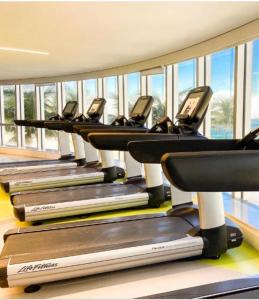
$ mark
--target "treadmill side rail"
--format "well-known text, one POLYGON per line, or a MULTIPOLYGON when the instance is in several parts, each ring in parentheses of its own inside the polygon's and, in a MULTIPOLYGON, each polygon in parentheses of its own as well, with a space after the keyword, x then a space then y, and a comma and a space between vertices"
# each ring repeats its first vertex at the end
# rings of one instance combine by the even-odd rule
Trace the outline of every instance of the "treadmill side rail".
MULTIPOLYGON (((203 250, 203 239, 200 237, 194 237, 186 236, 177 240, 152 244, 146 244, 139 246, 122 248, 85 254, 45 260, 19 263, 13 262, 11 257, 7 266, 7 279, 9 287, 37 284, 90 275, 134 267, 147 265, 201 255, 203 250)), ((0 274, 3 274, 3 270, 0 270, 0 274)), ((0 280, 0 283, 5 281, 0 280)))
POLYGON ((24 221, 31 221, 44 220, 47 218, 57 218, 74 215, 80 215, 89 213, 106 211, 125 208, 135 207, 148 205, 149 196, 148 193, 137 193, 133 194, 117 196, 92 199, 81 200, 68 202, 62 202, 45 205, 23 206, 17 210, 23 210, 24 214, 23 213, 20 215, 24 215, 24 221))
POLYGON ((50 188, 67 186, 69 183, 74 185, 78 185, 95 183, 104 182, 104 172, 91 172, 93 173, 80 174, 76 175, 62 176, 43 178, 34 179, 26 180, 19 180, 15 181, 3 182, 4 187, 7 192, 11 193, 21 191, 25 191, 46 188, 50 188))
POLYGON ((1 176, 6 175, 20 174, 30 172, 30 173, 34 172, 38 172, 40 171, 54 169, 54 170, 61 169, 66 169, 73 168, 77 167, 77 164, 73 162, 69 163, 65 163, 53 164, 37 165, 33 166, 15 167, 9 167, 1 168, 0 170, 0 174, 1 176))

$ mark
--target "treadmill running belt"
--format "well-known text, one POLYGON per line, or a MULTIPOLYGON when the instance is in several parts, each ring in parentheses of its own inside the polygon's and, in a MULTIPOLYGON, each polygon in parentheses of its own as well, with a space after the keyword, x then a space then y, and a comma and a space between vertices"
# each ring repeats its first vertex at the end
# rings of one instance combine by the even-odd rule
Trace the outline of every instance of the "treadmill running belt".
POLYGON ((77 200, 95 199, 105 197, 116 196, 141 192, 146 186, 143 180, 143 183, 137 184, 121 184, 117 183, 109 184, 103 184, 83 186, 71 187, 59 189, 45 190, 38 191, 32 192, 26 192, 15 194, 11 197, 12 203, 15 206, 20 206, 26 204, 26 206, 40 205, 56 203, 67 202, 77 200))
POLYGON ((58 170, 44 170, 37 172, 26 173, 9 175, 4 175, 0 176, 0 182, 3 183, 11 181, 18 181, 34 179, 51 178, 53 177, 64 176, 92 173, 96 172, 95 168, 94 168, 77 167, 73 168, 58 170))
POLYGON ((139 246, 145 244, 151 244, 180 239, 186 236, 181 232, 187 232, 193 227, 187 222, 181 218, 171 217, 164 217, 160 218, 155 218, 138 220, 134 220, 126 222, 117 222, 95 225, 91 225, 86 222, 84 226, 61 228, 63 229, 52 229, 44 231, 27 232, 26 234, 15 234, 8 236, 1 255, 2 259, 11 258, 11 264, 48 259, 71 256, 122 248, 139 246))

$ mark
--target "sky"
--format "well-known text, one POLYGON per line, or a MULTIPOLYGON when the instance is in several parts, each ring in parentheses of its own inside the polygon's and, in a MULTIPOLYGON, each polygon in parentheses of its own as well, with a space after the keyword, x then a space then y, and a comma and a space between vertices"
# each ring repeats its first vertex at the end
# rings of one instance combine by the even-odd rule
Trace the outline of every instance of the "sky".
POLYGON ((253 43, 253 64, 252 69, 253 67, 252 73, 253 71, 252 78, 252 95, 251 114, 251 118, 255 119, 259 119, 259 39, 253 43))

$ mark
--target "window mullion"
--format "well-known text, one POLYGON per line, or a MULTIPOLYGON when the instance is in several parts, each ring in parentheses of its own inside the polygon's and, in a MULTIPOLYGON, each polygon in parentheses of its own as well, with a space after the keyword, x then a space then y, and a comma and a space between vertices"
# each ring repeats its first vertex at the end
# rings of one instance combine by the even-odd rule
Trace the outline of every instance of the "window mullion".
POLYGON ((166 86, 165 90, 166 104, 166 115, 171 119, 173 119, 173 67, 172 65, 168 65, 166 68, 165 73, 166 79, 165 77, 166 86))
MULTIPOLYGON (((21 92, 20 85, 15 85, 15 89, 16 103, 16 117, 17 119, 21 119, 21 92)), ((17 136, 17 147, 20 148, 22 147, 22 141, 24 140, 23 135, 24 129, 23 131, 21 126, 17 126, 16 128, 17 136)))
POLYGON ((253 42, 248 42, 245 47, 245 81, 244 79, 245 83, 244 89, 245 87, 244 98, 244 110, 243 129, 243 135, 246 135, 251 129, 251 110, 252 90, 252 73, 253 53, 253 42))
POLYGON ((236 47, 235 56, 235 66, 234 87, 234 107, 233 111, 234 115, 233 118, 234 134, 234 138, 242 138, 243 132, 243 116, 244 102, 243 104, 244 96, 244 80, 245 58, 245 47, 244 45, 240 45, 236 47))
MULTIPOLYGON (((211 103, 208 107, 206 115, 204 121, 205 128, 204 129, 204 133, 206 137, 210 138, 211 136, 211 103)), ((211 85, 211 55, 207 55, 205 58, 205 84, 209 86, 211 85)))
MULTIPOLYGON (((205 58, 204 56, 202 57, 197 58, 196 65, 196 87, 200 86, 204 86, 205 84, 205 58)), ((205 121, 203 121, 200 127, 203 134, 205 135, 205 121)))
POLYGON ((77 83, 77 90, 78 106, 79 104, 78 109, 79 113, 85 113, 83 106, 83 84, 82 80, 78 80, 77 83))
POLYGON ((177 121, 176 120, 175 117, 178 111, 179 103, 179 92, 178 83, 179 85, 178 78, 178 64, 176 64, 174 65, 173 66, 172 80, 173 84, 173 99, 172 112, 173 122, 177 121))

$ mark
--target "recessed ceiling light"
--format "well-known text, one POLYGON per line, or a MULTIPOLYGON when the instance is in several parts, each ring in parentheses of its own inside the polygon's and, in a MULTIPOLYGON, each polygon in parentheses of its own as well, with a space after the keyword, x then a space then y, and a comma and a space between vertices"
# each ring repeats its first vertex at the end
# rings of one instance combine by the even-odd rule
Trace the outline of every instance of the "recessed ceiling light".
POLYGON ((34 50, 26 49, 17 48, 3 47, 0 46, 0 51, 9 51, 16 52, 27 53, 32 54, 45 55, 49 55, 49 53, 47 52, 34 50))

